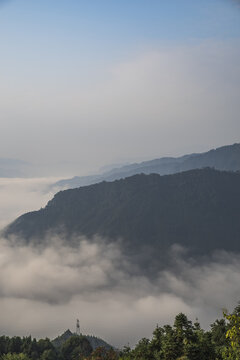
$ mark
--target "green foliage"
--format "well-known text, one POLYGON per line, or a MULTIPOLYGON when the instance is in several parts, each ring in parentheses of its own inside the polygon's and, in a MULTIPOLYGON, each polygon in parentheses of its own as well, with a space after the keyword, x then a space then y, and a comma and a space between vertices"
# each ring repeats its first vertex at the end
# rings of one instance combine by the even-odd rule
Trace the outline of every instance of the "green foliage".
POLYGON ((13 353, 6 353, 8 354, 4 354, 1 358, 1 360, 29 360, 28 356, 26 354, 22 353, 17 353, 19 354, 13 353))
POLYGON ((62 357, 66 360, 78 360, 85 357, 90 355, 91 354, 93 350, 89 342, 86 338, 87 337, 81 336, 76 335, 71 337, 62 345, 61 350, 62 357))
POLYGON ((211 325, 211 329, 212 343, 215 349, 216 357, 217 360, 222 360, 223 358, 223 353, 229 345, 229 341, 226 337, 227 329, 227 327, 225 319, 219 319, 221 320, 217 320, 211 325))
POLYGON ((228 321, 227 328, 226 337, 229 341, 229 345, 224 348, 223 353, 223 359, 235 360, 239 360, 240 358, 240 306, 238 305, 232 314, 228 314, 224 311, 224 316, 227 321, 228 321))
POLYGON ((152 352, 150 346, 150 342, 148 339, 144 338, 140 340, 133 351, 133 353, 134 359, 139 360, 144 359, 148 360, 152 360, 153 359, 152 352))
POLYGON ((49 339, 41 339, 37 342, 36 339, 32 339, 31 336, 21 338, 19 337, 13 337, 11 338, 3 336, 0 339, 0 358, 6 360, 7 360, 9 356, 9 360, 14 360, 15 358, 25 360, 25 359, 36 360, 42 359, 43 360, 56 360, 58 356, 57 352, 49 339))
POLYGON ((181 313, 176 316, 173 326, 167 325, 161 327, 157 326, 153 333, 152 340, 142 339, 132 351, 128 346, 121 354, 121 360, 209 360, 240 360, 240 305, 238 305, 232 314, 224 313, 225 319, 216 320, 211 326, 211 331, 204 331, 197 320, 193 325, 188 319, 186 315, 181 313))
POLYGON ((103 347, 99 347, 93 351, 91 355, 86 359, 89 360, 118 360, 119 357, 118 356, 117 352, 112 349, 107 349, 103 347))
POLYGON ((153 336, 151 340, 143 339, 136 345, 135 349, 132 350, 128 348, 121 354, 121 359, 126 360, 222 360, 223 358, 218 356, 219 349, 227 345, 226 336, 226 329, 224 326, 224 320, 216 321, 212 326, 212 331, 204 331, 200 326, 199 322, 197 321, 193 324, 187 317, 185 314, 181 313, 175 317, 174 326, 166 325, 162 327, 157 326, 153 333, 153 336))

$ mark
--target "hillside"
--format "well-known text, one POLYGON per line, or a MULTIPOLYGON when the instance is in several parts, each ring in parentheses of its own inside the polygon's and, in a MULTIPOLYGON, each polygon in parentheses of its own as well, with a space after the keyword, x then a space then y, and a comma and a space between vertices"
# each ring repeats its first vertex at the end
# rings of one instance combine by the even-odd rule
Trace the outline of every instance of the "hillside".
POLYGON ((121 237, 124 250, 129 254, 144 254, 145 262, 148 254, 159 263, 160 258, 165 259, 166 252, 170 246, 177 243, 190 249, 193 254, 207 254, 216 249, 240 251, 240 173, 223 172, 208 168, 163 176, 155 174, 149 175, 136 175, 125 179, 112 182, 105 182, 76 189, 65 190, 57 193, 44 209, 22 215, 5 229, 5 236, 17 235, 29 241, 42 241, 48 231, 64 232, 70 243, 72 234, 86 235, 90 238, 97 234, 113 242, 121 237))
MULTIPOLYGON (((107 343, 103 340, 95 336, 88 335, 84 335, 84 336, 89 342, 93 350, 97 349, 98 347, 102 347, 108 350, 109 349, 113 348, 112 346, 107 343)), ((70 338, 76 335, 73 333, 68 329, 64 333, 53 340, 52 339, 52 344, 53 344, 55 348, 59 348, 70 338)))
POLYGON ((217 148, 204 153, 185 155, 177 158, 171 157, 166 157, 140 163, 132 164, 113 169, 102 174, 86 176, 80 177, 76 176, 71 179, 61 180, 53 185, 58 188, 74 188, 88 185, 104 181, 112 181, 118 179, 125 178, 133 175, 142 173, 147 174, 156 173, 162 175, 172 174, 193 169, 208 167, 214 168, 218 170, 235 171, 240 170, 240 144, 235 144, 217 148))

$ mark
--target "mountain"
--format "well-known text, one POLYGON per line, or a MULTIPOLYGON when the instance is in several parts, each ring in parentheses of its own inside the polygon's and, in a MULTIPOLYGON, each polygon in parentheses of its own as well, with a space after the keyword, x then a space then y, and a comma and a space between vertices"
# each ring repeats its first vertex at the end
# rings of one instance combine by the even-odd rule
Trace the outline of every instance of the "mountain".
POLYGON ((189 249, 192 254, 205 255, 217 249, 240 251, 240 173, 220 171, 209 168, 205 168, 169 175, 161 176, 157 174, 145 175, 143 174, 112 182, 104 182, 80 188, 61 191, 54 196, 43 209, 22 215, 5 229, 4 235, 8 238, 12 235, 22 237, 27 241, 44 242, 44 237, 49 231, 64 232, 70 244, 75 234, 85 235, 91 239, 94 235, 98 234, 108 241, 114 241, 121 239, 124 251, 128 254, 134 256, 139 256, 138 262, 151 260, 151 267, 166 262, 166 253, 172 245, 179 244, 189 249))
POLYGON ((234 171, 240 170, 240 144, 234 144, 232 145, 224 146, 204 153, 185 155, 177 158, 171 157, 166 157, 134 164, 127 165, 113 169, 102 174, 86 176, 80 177, 76 176, 70 179, 61 180, 54 184, 54 188, 74 188, 88 185, 104 181, 112 181, 118 179, 125 178, 139 173, 148 174, 155 173, 163 175, 172 174, 197 168, 212 167, 219 170, 234 171))
POLYGON ((64 342, 68 340, 68 339, 74 335, 69 329, 67 330, 61 335, 57 337, 53 340, 52 339, 52 343, 56 349, 57 348, 58 348, 62 346, 64 342))
MULTIPOLYGON (((108 349, 112 349, 113 347, 100 338, 90 335, 83 335, 88 341, 90 344, 93 350, 94 350, 99 347, 103 347, 108 350, 108 349)), ((53 340, 52 339, 52 344, 53 344, 55 348, 60 348, 67 340, 73 336, 75 336, 74 332, 73 334, 68 328, 68 330, 64 332, 64 333, 53 340)))

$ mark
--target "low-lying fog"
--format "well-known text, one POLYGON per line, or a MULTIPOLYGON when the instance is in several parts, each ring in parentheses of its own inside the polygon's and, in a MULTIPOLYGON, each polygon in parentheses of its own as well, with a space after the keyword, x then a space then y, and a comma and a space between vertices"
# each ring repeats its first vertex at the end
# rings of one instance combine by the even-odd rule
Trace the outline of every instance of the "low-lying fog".
MULTIPOLYGON (((141 275, 141 271, 138 272, 129 259, 123 255, 118 244, 107 244, 104 240, 97 237, 91 241, 83 237, 79 238, 79 246, 75 248, 68 247, 62 238, 51 235, 47 240, 48 246, 44 248, 20 245, 17 240, 13 243, 5 239, 0 239, 0 334, 13 335, 24 335, 31 334, 37 337, 56 337, 68 328, 74 331, 76 318, 79 318, 82 332, 97 335, 116 346, 122 346, 128 343, 132 345, 142 337, 149 337, 157 324, 172 323, 175 315, 181 311, 185 313, 194 321, 197 316, 204 327, 208 327, 217 317, 221 317, 222 308, 226 307, 231 311, 240 298, 239 280, 240 276, 240 255, 223 253, 216 253, 209 264, 195 266, 192 261, 184 259, 185 252, 175 246, 170 253, 174 260, 175 266, 158 273, 153 281, 141 275)), ((1 224, 4 225, 22 212, 37 209, 44 205, 52 195, 47 189, 53 179, 16 180, 0 179, 1 202, 0 206, 1 224)))
POLYGON ((0 178, 0 196, 1 200, 0 205, 0 228, 2 228, 9 223, 19 216, 26 212, 36 210, 46 205, 47 201, 51 199, 54 194, 50 189, 50 185, 54 183, 60 179, 54 178, 0 178))

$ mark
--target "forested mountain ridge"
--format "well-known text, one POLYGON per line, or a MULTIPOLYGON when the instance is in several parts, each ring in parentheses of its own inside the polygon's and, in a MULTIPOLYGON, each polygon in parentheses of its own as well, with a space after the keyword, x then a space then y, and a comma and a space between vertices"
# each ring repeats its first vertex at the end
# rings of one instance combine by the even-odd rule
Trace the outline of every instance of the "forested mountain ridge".
POLYGON ((63 232, 69 240, 73 234, 84 235, 90 238, 97 234, 111 241, 122 239, 124 247, 130 253, 140 252, 147 247, 153 252, 153 258, 163 256, 172 244, 176 243, 188 248, 195 254, 207 254, 216 249, 240 251, 240 173, 228 172, 207 168, 205 169, 193 170, 172 175, 161 176, 156 174, 146 175, 136 175, 125 179, 112 182, 104 182, 80 188, 61 191, 54 196, 43 209, 22 215, 7 227, 3 233, 7 237, 12 235, 21 237, 29 241, 35 239, 42 240, 48 231, 63 232))
POLYGON ((86 176, 81 177, 77 176, 71 179, 61 180, 54 184, 55 187, 66 188, 72 188, 89 185, 103 181, 112 181, 118 179, 125 178, 133 175, 142 173, 147 174, 156 173, 163 175, 172 174, 197 168, 212 167, 218 170, 235 171, 240 170, 240 144, 233 144, 213 149, 207 152, 186 155, 179 157, 166 157, 123 166, 122 167, 113 169, 102 174, 86 176))

